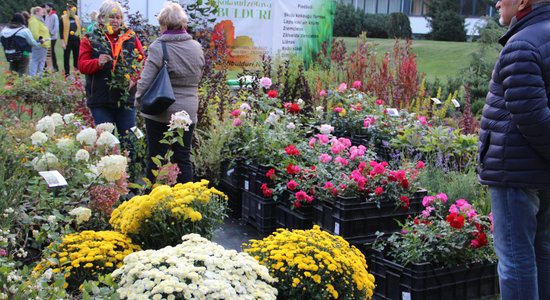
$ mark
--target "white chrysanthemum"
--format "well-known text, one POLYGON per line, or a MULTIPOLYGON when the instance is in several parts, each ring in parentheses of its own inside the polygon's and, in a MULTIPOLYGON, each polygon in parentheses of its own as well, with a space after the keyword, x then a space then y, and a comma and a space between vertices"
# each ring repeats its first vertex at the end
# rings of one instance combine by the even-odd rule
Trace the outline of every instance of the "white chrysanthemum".
POLYGON ((189 127, 192 123, 192 119, 191 121, 189 114, 185 111, 175 112, 171 117, 171 119, 169 125, 169 131, 171 131, 175 129, 182 128, 186 131, 190 130, 189 129, 189 127))
POLYGON ((92 213, 90 209, 88 208, 82 207, 78 207, 76 208, 75 208, 69 212, 69 215, 75 216, 75 218, 77 225, 82 224, 80 223, 87 222, 90 218, 92 213))
POLYGON ((46 133, 50 137, 54 135, 55 131, 55 124, 54 119, 50 116, 46 116, 41 119, 40 119, 36 125, 36 130, 39 131, 46 133))
POLYGON ((74 160, 77 161, 83 161, 87 162, 89 159, 90 155, 88 151, 84 149, 79 149, 75 154, 74 160))
POLYGON ((99 146, 106 146, 112 148, 117 144, 121 143, 120 142, 114 135, 107 131, 104 132, 103 131, 98 139, 97 138, 96 144, 99 146))
POLYGON ((327 135, 333 132, 334 131, 334 127, 328 124, 321 124, 319 128, 320 133, 327 135))
POLYGON ((287 124, 286 128, 290 130, 292 130, 296 128, 295 124, 291 122, 287 124))
POLYGON ((265 123, 271 124, 273 125, 277 123, 280 117, 278 114, 271 112, 266 119, 265 123))
POLYGON ((94 145, 97 139, 97 133, 95 129, 91 128, 86 128, 79 132, 76 137, 77 141, 81 143, 82 144, 90 145, 90 146, 94 145))
POLYGON ((47 141, 48 139, 47 135, 40 131, 38 131, 34 133, 30 136, 33 145, 40 145, 47 141))
POLYGON ((120 179, 126 170, 127 164, 127 157, 120 155, 111 155, 102 157, 100 161, 97 165, 97 169, 103 178, 110 182, 113 182, 120 179))
POLYGON ((107 123, 102 123, 96 126, 96 129, 102 131, 106 132, 113 133, 113 132, 115 128, 114 124, 109 122, 105 122, 107 123))
POLYGON ((65 114, 63 117, 64 122, 67 124, 69 124, 72 120, 73 122, 74 117, 74 114, 72 113, 68 113, 70 114, 65 114))
POLYGON ((63 116, 61 114, 57 113, 52 113, 51 116, 53 120, 54 124, 56 127, 59 126, 64 125, 63 116))
POLYGON ((74 140, 70 138, 62 138, 60 139, 59 139, 56 145, 60 150, 69 150, 72 148, 74 144, 74 140))
POLYGON ((54 170, 58 167, 59 163, 59 161, 57 157, 53 154, 48 152, 45 152, 42 156, 36 157, 32 160, 32 164, 35 170, 39 172, 44 171, 54 170))

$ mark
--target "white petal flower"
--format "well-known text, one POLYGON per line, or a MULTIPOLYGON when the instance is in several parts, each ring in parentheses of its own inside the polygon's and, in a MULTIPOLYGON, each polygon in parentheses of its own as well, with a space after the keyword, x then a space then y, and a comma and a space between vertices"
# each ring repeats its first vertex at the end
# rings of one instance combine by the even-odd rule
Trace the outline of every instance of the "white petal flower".
POLYGON ((37 131, 30 136, 33 145, 40 145, 47 141, 48 139, 47 135, 40 131, 37 131))
POLYGON ((97 169, 103 178, 110 182, 113 182, 120 179, 126 170, 127 164, 127 157, 120 155, 110 155, 102 157, 97 165, 97 169))
POLYGON ((68 113, 63 116, 63 119, 66 124, 69 124, 72 120, 73 122, 74 117, 74 114, 72 113, 68 113))
POLYGON ((87 162, 89 159, 90 155, 88 151, 84 149, 79 149, 75 154, 74 160, 77 161, 83 161, 87 162))
POLYGON ((105 132, 113 133, 115 128, 114 124, 109 122, 105 122, 107 123, 102 123, 96 126, 96 130, 99 130, 100 132, 104 131, 105 132))
POLYGON ((48 152, 46 152, 41 156, 36 157, 32 160, 32 164, 35 170, 39 172, 44 171, 55 170, 59 165, 59 161, 57 157, 53 154, 48 152))
POLYGON ((107 131, 104 132, 103 131, 98 139, 97 138, 96 144, 99 146, 106 146, 112 148, 116 145, 120 143, 120 141, 114 135, 107 131))
POLYGON ((327 135, 333 132, 334 131, 334 127, 328 124, 321 124, 319 128, 320 133, 327 135))
POLYGON ((63 116, 61 114, 57 113, 53 113, 51 116, 54 123, 55 127, 64 125, 63 116))
POLYGON ((292 130, 296 128, 295 124, 291 122, 287 124, 286 128, 290 130, 292 130))
POLYGON ((172 131, 179 128, 183 128, 185 131, 189 131, 189 127, 192 123, 192 119, 191 121, 189 114, 185 111, 175 112, 171 117, 171 119, 169 125, 169 131, 172 131))
POLYGON ((74 140, 70 138, 60 138, 56 144, 56 146, 61 150, 69 150, 73 147, 74 143, 74 140))
POLYGON ((41 119, 40 119, 36 125, 36 130, 39 131, 46 133, 50 137, 54 135, 55 131, 55 124, 54 119, 50 116, 46 116, 41 119))
POLYGON ((76 223, 78 224, 78 225, 88 221, 90 219, 91 215, 91 210, 88 208, 82 207, 79 207, 75 208, 69 212, 69 215, 75 216, 76 223))
POLYGON ((95 129, 91 128, 86 128, 79 132, 76 137, 77 141, 81 143, 86 145, 93 146, 95 143, 97 139, 97 133, 95 129))

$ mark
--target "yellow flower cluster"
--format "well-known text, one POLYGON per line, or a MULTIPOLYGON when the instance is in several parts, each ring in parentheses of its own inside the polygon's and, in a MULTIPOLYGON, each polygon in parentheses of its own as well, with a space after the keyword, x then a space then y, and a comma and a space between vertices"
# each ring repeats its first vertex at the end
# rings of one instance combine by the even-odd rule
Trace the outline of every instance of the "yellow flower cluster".
POLYGON ((34 272, 39 275, 51 268, 54 273, 63 273, 67 282, 67 288, 70 290, 76 290, 86 280, 97 280, 98 275, 108 274, 122 266, 123 260, 127 255, 136 251, 141 251, 140 247, 133 244, 130 238, 118 232, 112 231, 82 231, 84 232, 69 234, 63 237, 62 242, 58 245, 53 244, 48 247, 48 251, 51 252, 50 256, 42 261, 35 267, 34 272))
MULTIPOLYGON (((209 213, 209 202, 221 199, 226 202, 227 196, 214 188, 208 188, 209 181, 205 180, 198 182, 191 182, 183 184, 177 184, 173 187, 162 185, 156 187, 151 191, 149 195, 136 196, 128 201, 123 203, 113 211, 109 222, 114 229, 130 236, 136 241, 142 241, 141 237, 151 236, 151 229, 163 232, 154 232, 155 236, 159 236, 170 233, 170 234, 189 233, 183 231, 192 231, 185 228, 185 222, 197 223, 203 219, 203 213, 209 213)), ((181 235, 174 237, 179 241, 181 235)))
POLYGON ((286 299, 299 299, 314 298, 321 294, 323 299, 367 299, 372 297, 374 286, 374 276, 367 272, 367 265, 364 255, 356 248, 352 246, 342 238, 321 230, 317 225, 310 230, 296 230, 290 231, 281 229, 262 240, 252 240, 244 246, 244 251, 252 255, 263 265, 269 268, 273 276, 279 279, 277 287, 281 296, 286 299))

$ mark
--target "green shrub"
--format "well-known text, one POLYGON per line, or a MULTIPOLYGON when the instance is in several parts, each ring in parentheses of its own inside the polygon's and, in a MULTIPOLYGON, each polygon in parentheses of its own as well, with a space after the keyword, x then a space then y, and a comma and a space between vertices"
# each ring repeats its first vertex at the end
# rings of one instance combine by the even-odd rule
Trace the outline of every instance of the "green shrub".
MULTIPOLYGON (((356 10, 352 5, 339 3, 336 8, 336 12, 334 18, 333 36, 338 37, 358 37, 362 32, 366 32, 369 38, 388 38, 387 28, 389 16, 384 14, 366 14, 361 10, 356 10)), ((403 14, 405 16, 410 32, 410 25, 407 17, 403 14)), ((400 23, 396 23, 396 28, 398 28, 400 23)))
POLYGON ((407 15, 403 13, 391 13, 388 18, 387 31, 388 36, 394 38, 411 38, 412 34, 412 30, 411 28, 410 21, 407 15))
POLYGON ((428 7, 427 18, 432 30, 430 34, 432 39, 442 41, 466 41, 466 34, 464 18, 459 13, 459 1, 453 0, 433 0, 428 3, 428 7))
POLYGON ((364 31, 367 33, 367 37, 372 38, 388 38, 388 33, 386 28, 388 21, 388 15, 380 14, 366 14, 363 19, 362 31, 364 31))

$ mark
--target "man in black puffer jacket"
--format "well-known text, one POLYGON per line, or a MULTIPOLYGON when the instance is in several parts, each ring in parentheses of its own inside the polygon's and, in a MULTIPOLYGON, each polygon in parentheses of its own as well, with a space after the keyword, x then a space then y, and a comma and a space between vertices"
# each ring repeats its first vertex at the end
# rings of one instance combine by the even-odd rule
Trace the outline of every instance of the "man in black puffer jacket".
POLYGON ((550 81, 550 0, 500 0, 495 4, 500 14, 500 23, 510 28, 499 41, 504 46, 494 68, 481 122, 479 149, 479 178, 481 183, 489 186, 494 224, 494 243, 499 262, 498 268, 502 299, 550 299, 550 112, 549 103, 550 81))

